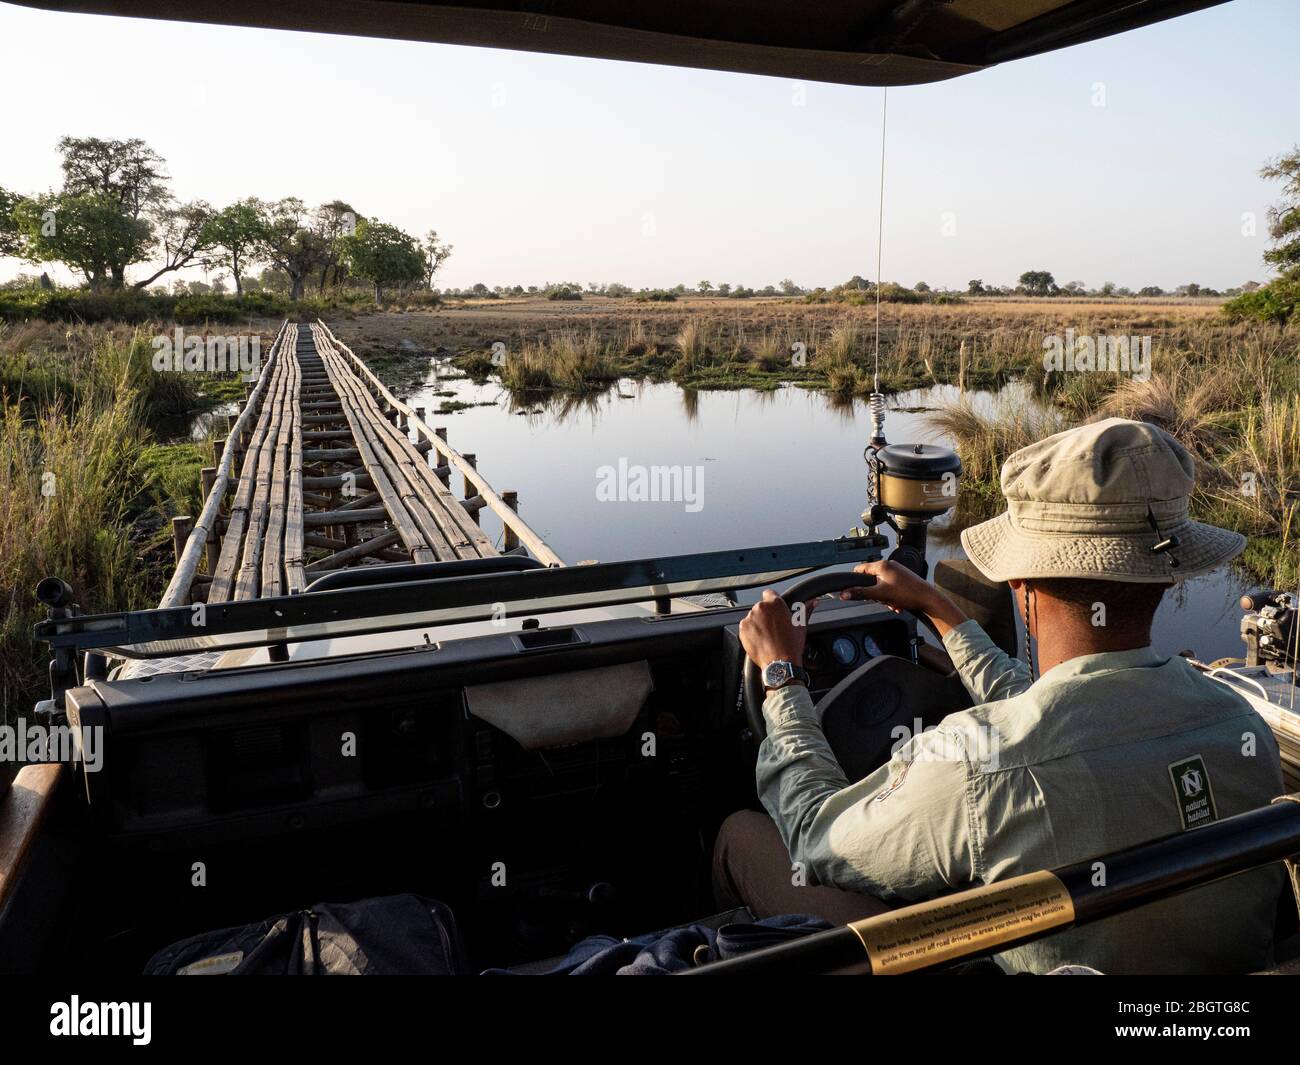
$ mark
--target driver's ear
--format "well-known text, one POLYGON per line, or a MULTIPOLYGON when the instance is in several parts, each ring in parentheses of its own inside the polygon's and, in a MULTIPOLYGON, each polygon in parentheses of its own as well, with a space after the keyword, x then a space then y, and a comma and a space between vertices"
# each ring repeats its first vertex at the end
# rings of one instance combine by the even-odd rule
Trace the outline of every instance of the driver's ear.
POLYGON ((1024 579, 1014 578, 1007 579, 1008 586, 1014 591, 1019 591, 1022 587, 1024 583, 1024 579))

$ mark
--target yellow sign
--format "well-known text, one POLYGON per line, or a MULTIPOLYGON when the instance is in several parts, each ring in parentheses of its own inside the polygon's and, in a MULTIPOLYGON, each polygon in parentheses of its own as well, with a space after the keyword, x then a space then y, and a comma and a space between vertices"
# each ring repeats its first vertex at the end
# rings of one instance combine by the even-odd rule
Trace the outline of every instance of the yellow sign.
POLYGON ((851 927, 862 941, 875 975, 896 975, 974 954, 1027 935, 1069 925, 1075 920, 1072 899, 1061 881, 1050 872, 1042 871, 1005 880, 851 923, 851 927))

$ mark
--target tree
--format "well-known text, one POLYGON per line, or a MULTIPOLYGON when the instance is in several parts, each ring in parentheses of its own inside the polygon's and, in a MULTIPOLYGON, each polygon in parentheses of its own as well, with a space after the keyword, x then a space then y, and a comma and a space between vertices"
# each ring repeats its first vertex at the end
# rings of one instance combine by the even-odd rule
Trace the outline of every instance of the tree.
POLYGON ((968 281, 968 295, 974 296, 983 295, 986 291, 984 284, 979 278, 968 281))
MULTIPOLYGON (((118 254, 106 265, 113 287, 124 287, 126 267, 145 258, 152 249, 153 216, 168 209, 171 200, 164 160, 140 138, 124 140, 63 136, 56 146, 63 157, 61 165, 64 176, 63 194, 68 197, 97 196, 115 203, 122 214, 133 222, 146 222, 150 227, 149 237, 143 241, 117 241, 118 254)), ((138 227, 117 227, 120 236, 129 230, 139 231, 138 227)))
POLYGON ((1161 287, 1152 285, 1148 285, 1138 290, 1137 296, 1142 297, 1159 297, 1165 294, 1161 287))
POLYGON ((416 239, 395 226, 373 220, 364 220, 358 224, 355 233, 340 238, 341 259, 353 273, 372 282, 376 303, 382 303, 384 286, 420 280, 425 276, 426 262, 424 254, 416 239))
POLYGON ((1023 273, 1017 281, 1028 295, 1037 296, 1043 296, 1051 294, 1056 288, 1054 277, 1049 271, 1031 270, 1023 273))
POLYGON ((287 276, 290 285, 289 298, 296 301, 302 297, 306 279, 325 259, 324 249, 319 235, 311 230, 307 223, 307 210, 302 200, 295 197, 288 197, 272 203, 258 205, 265 231, 257 247, 257 256, 269 262, 287 276))
POLYGON ((707 280, 703 280, 697 283, 697 291, 702 295, 709 293, 712 288, 712 283, 707 280))
POLYGON ((117 284, 126 264, 142 259, 153 242, 152 227, 143 218, 133 218, 123 212, 118 201, 105 193, 55 194, 24 200, 15 208, 15 216, 25 244, 25 255, 31 262, 60 262, 81 273, 92 290, 99 291, 108 283, 117 284))
POLYGON ((424 278, 425 286, 432 290, 434 276, 442 265, 452 254, 453 246, 441 242, 436 231, 431 229, 425 235, 421 243, 421 247, 425 263, 424 278))
POLYGON ((231 205, 214 214, 208 221, 208 236, 214 250, 213 261, 228 268, 234 281, 236 297, 244 294, 244 273, 257 259, 267 236, 266 224, 256 199, 247 199, 231 205))
POLYGON ((213 249, 214 243, 208 226, 213 214, 211 207, 202 200, 180 205, 169 201, 155 209, 155 231, 151 246, 161 250, 163 265, 146 279, 135 283, 134 288, 139 289, 145 288, 166 273, 179 270, 191 265, 208 265, 207 253, 213 249))
POLYGON ((1300 273, 1300 146, 1269 162, 1259 172, 1264 179, 1282 181, 1282 201, 1269 209, 1270 235, 1276 243, 1264 255, 1265 261, 1278 267, 1285 278, 1300 273))
POLYGON ((321 254, 319 292, 323 294, 332 269, 335 287, 340 282, 341 248, 341 239, 354 233, 362 217, 348 203, 338 200, 319 206, 313 215, 312 229, 319 242, 321 254))
POLYGON ((0 187, 0 257, 7 256, 21 257, 23 252, 23 232, 18 223, 15 210, 23 197, 0 187))
POLYGON ((58 143, 58 150, 63 155, 64 192, 70 195, 102 194, 113 199, 130 218, 138 219, 170 199, 164 160, 141 139, 111 140, 63 136, 58 143))
POLYGON ((931 291, 931 287, 925 281, 919 281, 913 287, 913 291, 920 293, 927 293, 931 291))

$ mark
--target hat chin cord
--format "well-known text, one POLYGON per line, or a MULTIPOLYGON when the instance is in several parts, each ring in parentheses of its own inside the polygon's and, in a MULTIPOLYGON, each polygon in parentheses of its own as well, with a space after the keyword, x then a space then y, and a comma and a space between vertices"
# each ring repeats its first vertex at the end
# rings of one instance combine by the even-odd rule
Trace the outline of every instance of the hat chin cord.
POLYGON ((1029 581, 1025 580, 1023 584, 1024 591, 1023 602, 1023 618, 1025 633, 1025 643, 1027 664, 1029 668, 1031 684, 1036 680, 1034 644, 1030 626, 1030 616, 1031 610, 1029 581))

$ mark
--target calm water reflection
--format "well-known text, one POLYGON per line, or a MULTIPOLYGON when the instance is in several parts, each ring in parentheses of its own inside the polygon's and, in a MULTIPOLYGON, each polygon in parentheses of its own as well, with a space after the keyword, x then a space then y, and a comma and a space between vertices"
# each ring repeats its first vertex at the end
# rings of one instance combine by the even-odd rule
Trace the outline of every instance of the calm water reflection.
MULTIPOLYGON (((451 445, 477 455, 478 467, 498 490, 517 489, 523 515, 566 561, 606 561, 834 537, 860 523, 866 476, 862 453, 870 428, 864 403, 836 401, 823 394, 793 387, 772 391, 693 392, 673 385, 622 382, 599 397, 552 399, 517 405, 494 383, 480 386, 436 368, 422 388, 405 397, 414 406, 427 408, 430 423, 448 427, 451 445), (633 466, 691 466, 703 471, 701 506, 692 513, 683 502, 601 502, 596 492, 601 467, 618 467, 620 460, 633 466), (442 416, 434 413, 445 399, 437 391, 453 391, 456 401, 489 404, 442 416)), ((1235 574, 1226 571, 1185 583, 1168 597, 1157 618, 1155 644, 1167 653, 1190 647, 1203 659, 1241 654, 1237 600, 1246 586, 1235 574)), ((890 441, 941 441, 923 425, 923 410, 956 395, 956 389, 946 386, 898 395, 892 400, 886 428, 890 441)), ((931 558, 962 554, 954 536, 932 536, 931 558)), ((1020 402, 1023 395, 977 395, 979 403, 1020 402)), ((500 523, 485 510, 484 529, 499 537, 500 523)))

